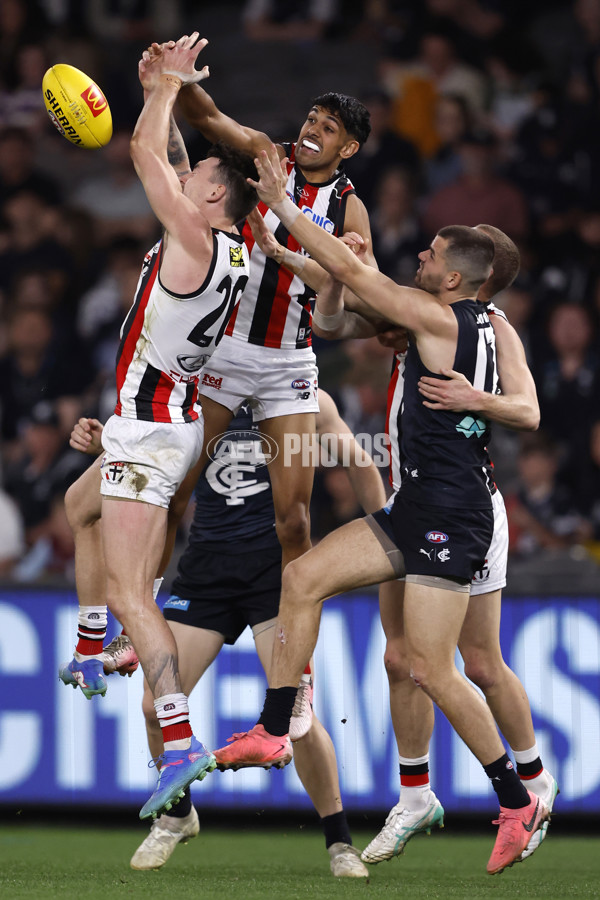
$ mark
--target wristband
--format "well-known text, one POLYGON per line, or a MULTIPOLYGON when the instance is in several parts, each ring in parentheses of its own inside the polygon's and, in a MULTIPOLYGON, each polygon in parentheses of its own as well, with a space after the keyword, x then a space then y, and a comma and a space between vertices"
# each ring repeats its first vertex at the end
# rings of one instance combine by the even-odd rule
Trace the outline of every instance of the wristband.
POLYGON ((285 199, 270 206, 271 210, 275 213, 285 227, 289 228, 296 218, 301 214, 301 210, 286 197, 285 199))
POLYGON ((336 331, 343 321, 345 316, 345 309, 343 308, 333 315, 323 315, 316 307, 313 313, 313 323, 323 331, 336 331))
POLYGON ((292 270, 295 274, 299 274, 305 266, 306 259, 303 255, 293 252, 286 248, 284 248, 282 263, 281 264, 285 267, 292 270))
POLYGON ((160 77, 160 81, 166 82, 176 87, 178 90, 182 87, 183 83, 182 79, 176 75, 168 73, 163 73, 160 77))

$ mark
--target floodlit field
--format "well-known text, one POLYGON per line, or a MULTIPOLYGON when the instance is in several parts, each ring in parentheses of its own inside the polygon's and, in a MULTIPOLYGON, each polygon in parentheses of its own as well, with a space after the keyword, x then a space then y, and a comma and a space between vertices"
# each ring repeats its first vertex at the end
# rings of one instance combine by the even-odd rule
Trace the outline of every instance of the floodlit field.
MULTIPOLYGON (((198 839, 179 847, 163 869, 156 872, 135 872, 129 868, 129 858, 147 832, 143 828, 110 830, 89 828, 33 827, 18 822, 0 827, 0 896, 5 900, 48 900, 69 898, 103 900, 181 900, 210 898, 216 900, 296 900, 301 898, 364 897, 373 900, 386 897, 475 900, 479 898, 600 898, 600 847, 597 835, 591 837, 551 835, 533 858, 491 878, 484 871, 495 831, 490 825, 485 836, 453 835, 447 830, 413 839, 402 858, 373 867, 369 885, 360 880, 332 878, 323 840, 317 830, 295 826, 277 831, 263 827, 257 817, 256 828, 223 830, 205 824, 198 839)), ((362 847, 374 834, 354 833, 355 845, 362 847)))

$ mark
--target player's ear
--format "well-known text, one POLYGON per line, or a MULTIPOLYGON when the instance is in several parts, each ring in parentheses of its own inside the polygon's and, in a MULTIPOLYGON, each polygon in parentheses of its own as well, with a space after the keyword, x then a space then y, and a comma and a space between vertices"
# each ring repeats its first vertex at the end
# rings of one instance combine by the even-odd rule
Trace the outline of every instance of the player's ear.
POLYGON ((340 151, 340 155, 341 155, 343 159, 347 159, 354 155, 360 148, 359 142, 355 140, 351 140, 344 145, 340 151))
POLYGON ((226 192, 226 186, 223 184, 212 184, 210 192, 206 199, 208 203, 209 202, 219 202, 224 196, 226 192))
POLYGON ((460 272, 456 271, 449 271, 446 275, 446 288, 449 290, 457 290, 460 286, 462 282, 462 276, 460 272))

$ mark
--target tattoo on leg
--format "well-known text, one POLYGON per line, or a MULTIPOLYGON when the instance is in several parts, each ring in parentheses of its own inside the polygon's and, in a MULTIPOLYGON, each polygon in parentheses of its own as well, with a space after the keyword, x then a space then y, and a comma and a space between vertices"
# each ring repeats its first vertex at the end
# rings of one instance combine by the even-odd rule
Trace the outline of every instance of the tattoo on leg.
POLYGON ((157 696, 162 696, 169 693, 177 693, 181 691, 180 682, 176 657, 172 654, 166 653, 162 653, 152 658, 149 665, 143 671, 151 691, 156 699, 157 693, 157 687, 160 682, 160 690, 157 696))

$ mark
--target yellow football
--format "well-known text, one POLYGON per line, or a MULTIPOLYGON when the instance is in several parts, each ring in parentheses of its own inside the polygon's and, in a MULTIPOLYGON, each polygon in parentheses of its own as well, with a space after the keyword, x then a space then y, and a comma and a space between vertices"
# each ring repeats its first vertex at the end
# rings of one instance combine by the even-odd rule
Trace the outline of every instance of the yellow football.
POLYGON ((97 84, 88 76, 77 68, 67 64, 56 64, 48 69, 43 77, 42 88, 44 101, 49 117, 59 132, 73 144, 89 149, 95 149, 105 146, 112 138, 112 118, 108 102, 97 84))

